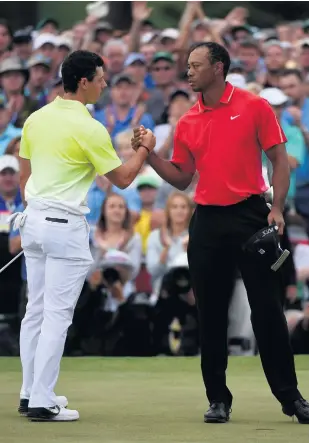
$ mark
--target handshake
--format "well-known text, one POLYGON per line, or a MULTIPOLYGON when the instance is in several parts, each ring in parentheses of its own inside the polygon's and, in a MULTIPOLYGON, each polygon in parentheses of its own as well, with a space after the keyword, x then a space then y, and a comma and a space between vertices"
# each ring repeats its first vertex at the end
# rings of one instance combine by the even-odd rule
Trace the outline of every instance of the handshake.
POLYGON ((133 131, 134 134, 131 140, 131 145, 132 149, 136 151, 140 148, 143 148, 147 150, 149 154, 154 150, 156 143, 156 138, 153 133, 150 129, 145 129, 144 125, 139 127, 140 128, 135 128, 133 131))

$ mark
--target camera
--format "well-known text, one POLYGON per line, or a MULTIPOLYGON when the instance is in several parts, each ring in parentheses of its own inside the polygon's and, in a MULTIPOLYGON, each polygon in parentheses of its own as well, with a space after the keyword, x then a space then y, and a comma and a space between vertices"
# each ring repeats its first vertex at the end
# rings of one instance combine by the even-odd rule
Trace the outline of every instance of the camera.
POLYGON ((113 285, 114 284, 118 281, 120 281, 120 275, 119 273, 116 269, 112 268, 107 268, 101 272, 105 280, 109 285, 113 285))
POLYGON ((187 294, 190 291, 191 287, 190 275, 188 267, 187 257, 186 253, 178 255, 171 265, 168 271, 163 278, 162 284, 161 288, 170 295, 174 295, 178 296, 187 294))

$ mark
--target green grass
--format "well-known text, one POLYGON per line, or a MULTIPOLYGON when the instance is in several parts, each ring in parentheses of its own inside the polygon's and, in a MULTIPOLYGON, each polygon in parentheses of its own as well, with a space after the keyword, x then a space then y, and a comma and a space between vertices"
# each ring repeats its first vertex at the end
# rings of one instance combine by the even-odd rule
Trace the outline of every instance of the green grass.
MULTIPOLYGON (((21 377, 19 359, 0 359, 0 443, 53 443, 126 443, 130 442, 149 443, 156 441, 163 443, 277 443, 305 442, 309 441, 309 426, 300 425, 282 414, 280 406, 271 394, 262 371, 259 358, 255 357, 239 358, 230 358, 228 377, 228 383, 234 395, 232 422, 222 425, 203 424, 203 414, 207 406, 205 399, 198 358, 111 359, 97 358, 89 358, 63 359, 60 379, 56 392, 69 398, 71 407, 80 410, 81 421, 74 423, 32 423, 16 414, 21 377)), ((309 398, 309 357, 305 356, 296 358, 299 382, 303 395, 309 398)))

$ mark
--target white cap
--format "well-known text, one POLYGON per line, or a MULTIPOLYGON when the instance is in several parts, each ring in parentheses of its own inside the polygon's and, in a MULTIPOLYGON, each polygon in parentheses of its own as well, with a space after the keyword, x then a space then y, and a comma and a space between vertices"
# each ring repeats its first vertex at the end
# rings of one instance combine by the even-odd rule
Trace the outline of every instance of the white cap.
POLYGON ((39 34, 35 39, 33 45, 33 49, 36 50, 40 49, 43 45, 48 43, 54 45, 55 47, 58 46, 58 37, 53 34, 47 33, 41 33, 43 34, 39 34))
POLYGON ((157 38, 158 33, 149 31, 150 32, 147 32, 141 36, 141 44, 147 44, 151 42, 156 36, 157 38))
POLYGON ((120 274, 122 274, 121 269, 126 270, 127 270, 129 278, 129 281, 132 277, 132 276, 134 269, 134 265, 129 255, 126 253, 122 251, 116 250, 109 250, 105 255, 103 259, 100 263, 99 265, 102 270, 104 270, 108 268, 113 268, 117 267, 120 272, 120 274))
POLYGON ((12 169, 16 172, 19 172, 19 165, 18 161, 14 156, 10 155, 2 155, 4 156, 0 156, 0 172, 8 168, 12 169))
POLYGON ((179 30, 177 29, 172 28, 168 28, 164 30, 163 30, 160 35, 160 39, 162 40, 164 38, 169 38, 175 40, 177 40, 180 34, 179 30))
POLYGON ((58 36, 57 39, 57 47, 64 46, 68 48, 70 50, 72 50, 73 46, 72 40, 67 37, 63 36, 58 36))
POLYGON ((172 269, 180 267, 187 268, 189 267, 188 262, 187 253, 185 252, 183 253, 181 253, 175 256, 171 263, 168 266, 169 269, 172 269))
POLYGON ((237 73, 232 73, 227 75, 226 80, 227 81, 233 86, 236 87, 243 89, 247 88, 246 87, 246 81, 245 77, 241 74, 237 73))
POLYGON ((270 105, 277 106, 278 106, 282 105, 288 101, 288 97, 278 88, 266 88, 261 91, 259 95, 263 98, 268 101, 270 105))

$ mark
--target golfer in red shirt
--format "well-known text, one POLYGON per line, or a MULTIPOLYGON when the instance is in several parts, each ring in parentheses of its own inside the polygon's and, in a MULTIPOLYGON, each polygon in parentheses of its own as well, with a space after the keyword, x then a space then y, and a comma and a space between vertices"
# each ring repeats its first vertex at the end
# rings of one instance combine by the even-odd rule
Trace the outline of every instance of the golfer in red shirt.
MULTIPOLYGON (((289 186, 289 167, 285 146, 286 138, 271 108, 266 101, 248 92, 234 87, 225 81, 230 65, 230 57, 225 48, 213 42, 197 44, 190 52, 188 63, 188 73, 189 83, 194 91, 200 93, 198 101, 179 121, 175 132, 173 157, 171 161, 162 159, 152 152, 149 157, 149 163, 162 178, 178 189, 185 190, 191 182, 194 174, 198 170, 199 176, 195 197, 197 206, 189 227, 188 257, 191 277, 199 314, 201 341, 201 362, 203 378, 210 407, 204 417, 205 422, 225 423, 229 420, 233 396, 226 385, 228 309, 237 267, 241 272, 252 311, 252 322, 265 374, 273 394, 281 404, 283 412, 290 416, 295 415, 301 423, 309 423, 309 405, 303 398, 298 390, 293 355, 289 341, 289 336, 282 305, 284 294, 282 272, 275 272, 256 255, 248 255, 242 247, 252 235, 269 224, 276 224, 281 235, 285 226, 282 213, 289 186), (263 180, 261 156, 263 150, 273 165, 273 182, 274 196, 271 211, 267 206, 263 195, 267 188, 263 180)), ((144 127, 135 130, 132 146, 138 150, 144 127)))

